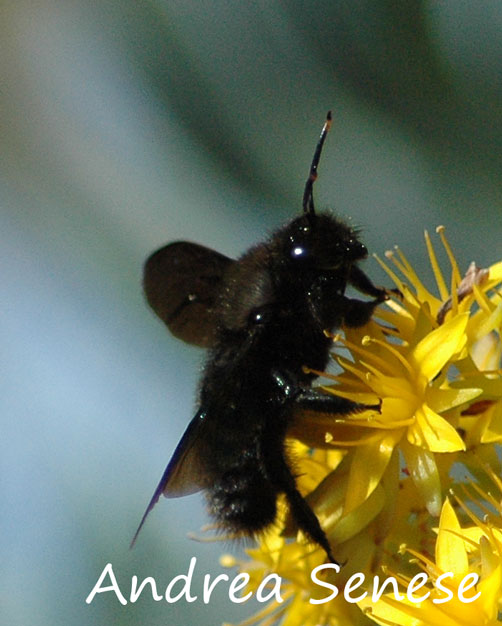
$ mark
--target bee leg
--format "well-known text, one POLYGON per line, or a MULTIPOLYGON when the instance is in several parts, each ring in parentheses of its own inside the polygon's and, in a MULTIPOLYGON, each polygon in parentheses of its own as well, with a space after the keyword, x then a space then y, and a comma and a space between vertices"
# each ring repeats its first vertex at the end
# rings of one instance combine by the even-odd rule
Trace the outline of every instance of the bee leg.
POLYGON ((346 326, 352 328, 356 328, 364 325, 369 322, 374 312, 374 310, 382 301, 378 299, 369 301, 361 301, 363 300, 345 298, 343 320, 346 326))
POLYGON ((356 299, 345 298, 344 317, 344 321, 347 326, 353 328, 362 326, 369 321, 377 305, 390 298, 390 293, 395 293, 384 288, 375 286, 366 274, 356 265, 351 265, 348 282, 362 293, 372 296, 375 299, 369 302, 356 299))
POLYGON ((317 517, 308 504, 297 489, 295 481, 284 455, 280 455, 275 457, 273 465, 270 472, 271 476, 278 489, 284 493, 289 504, 292 516, 298 528, 302 530, 307 537, 322 548, 326 552, 329 562, 339 565, 338 561, 334 557, 332 553, 330 544, 321 526, 317 517))
POLYGON ((279 370, 274 368, 271 373, 280 393, 280 398, 284 404, 284 402, 294 400, 302 390, 298 385, 296 379, 286 370, 279 370))
POLYGON ((315 388, 300 386, 292 376, 286 371, 281 371, 273 369, 272 373, 273 377, 282 394, 282 402, 292 402, 295 410, 300 410, 320 413, 344 415, 361 412, 367 410, 374 410, 380 412, 381 406, 381 400, 378 404, 370 405, 355 402, 346 398, 322 392, 315 388))
POLYGON ((374 405, 369 405, 355 402, 345 398, 338 396, 320 392, 315 389, 308 388, 300 392, 295 399, 295 409, 300 409, 304 411, 308 411, 327 414, 344 415, 361 412, 367 410, 372 410, 380 412, 381 406, 381 402, 374 405))
POLYGON ((339 565, 338 561, 334 557, 332 553, 330 544, 323 529, 322 528, 317 517, 306 501, 301 495, 296 486, 285 490, 285 494, 291 510, 292 515, 299 528, 304 532, 306 536, 321 547, 325 551, 329 561, 334 564, 339 565))
POLYGON ((389 297, 388 292, 385 288, 375 286, 370 279, 356 264, 351 266, 348 279, 349 283, 362 293, 374 297, 379 302, 385 301, 389 297))

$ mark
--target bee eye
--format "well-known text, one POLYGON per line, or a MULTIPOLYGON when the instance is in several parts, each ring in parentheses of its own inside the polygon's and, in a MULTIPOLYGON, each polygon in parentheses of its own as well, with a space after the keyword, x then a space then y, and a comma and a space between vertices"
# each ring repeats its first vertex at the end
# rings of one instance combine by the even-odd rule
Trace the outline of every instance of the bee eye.
POLYGON ((351 259, 356 260, 363 259, 367 257, 368 253, 367 248, 361 242, 351 240, 347 246, 347 253, 351 259))
POLYGON ((291 253, 290 253, 292 258, 305 258, 307 255, 307 251, 304 247, 300 246, 295 246, 295 247, 291 249, 291 253))

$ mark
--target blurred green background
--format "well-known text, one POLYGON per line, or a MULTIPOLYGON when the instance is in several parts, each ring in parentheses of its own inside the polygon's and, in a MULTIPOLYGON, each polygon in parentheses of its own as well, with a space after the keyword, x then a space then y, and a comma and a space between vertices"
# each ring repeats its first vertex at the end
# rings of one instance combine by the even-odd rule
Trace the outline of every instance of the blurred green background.
MULTIPOLYGON (((171 338, 145 306, 139 284, 144 257, 164 242, 178 238, 198 241, 234 256, 297 213, 313 149, 327 110, 333 108, 334 126, 324 151, 316 193, 317 207, 329 207, 361 226, 368 249, 381 254, 397 242, 419 270, 427 267, 422 231, 444 223, 463 271, 473 258, 482 266, 501 258, 502 10, 499 2, 438 1, 225 2, 90 0, 2 2, 0 26, 0 178, 0 298, 2 367, 0 375, 2 520, 0 566, 3 622, 11 626, 75 624, 216 624, 244 619, 251 607, 230 604, 222 592, 211 604, 154 602, 147 594, 124 608, 112 594, 98 595, 89 607, 84 600, 109 561, 126 596, 132 575, 154 576, 162 589, 197 556, 197 589, 204 572, 220 572, 218 554, 238 547, 193 542, 185 536, 207 521, 200 496, 161 502, 149 519, 133 552, 127 546, 166 462, 192 414, 202 353, 171 338)), ((371 259, 365 268, 379 283, 386 280, 371 259)))

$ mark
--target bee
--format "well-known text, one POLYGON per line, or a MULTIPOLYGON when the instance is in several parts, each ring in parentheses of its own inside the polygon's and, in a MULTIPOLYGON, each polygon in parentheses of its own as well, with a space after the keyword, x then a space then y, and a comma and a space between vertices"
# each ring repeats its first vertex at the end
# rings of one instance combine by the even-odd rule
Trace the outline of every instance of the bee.
POLYGON ((270 235, 267 240, 252 247, 236 261, 198 244, 182 241, 169 244, 150 255, 144 267, 144 289, 149 305, 176 337, 209 350, 200 385, 197 411, 176 448, 146 510, 133 540, 133 545, 148 515, 161 496, 176 497, 204 490, 209 513, 221 529, 236 536, 256 536, 276 520, 278 495, 284 494, 293 521, 308 539, 322 548, 331 562, 336 563, 331 546, 315 514, 297 488, 285 442, 288 428, 297 412, 303 411, 345 415, 369 409, 379 410, 379 405, 366 405, 323 393, 311 385, 316 376, 310 370, 324 371, 328 363, 331 340, 325 332, 342 326, 357 327, 368 322, 376 306, 388 298, 387 290, 374 285, 358 265, 368 254, 356 231, 337 217, 314 210, 313 187, 324 142, 331 124, 329 111, 313 156, 303 196, 303 213, 270 235), (346 297, 345 292, 348 283, 372 299, 367 301, 346 297))

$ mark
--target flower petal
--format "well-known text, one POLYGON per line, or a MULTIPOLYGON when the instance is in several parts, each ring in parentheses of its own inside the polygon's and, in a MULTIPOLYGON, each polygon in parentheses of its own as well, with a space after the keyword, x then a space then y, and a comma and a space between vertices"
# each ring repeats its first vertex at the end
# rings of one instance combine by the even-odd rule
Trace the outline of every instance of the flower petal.
POLYGON ((441 487, 439 474, 435 459, 434 454, 427 450, 411 445, 404 440, 402 443, 402 450, 412 479, 416 486, 421 498, 430 514, 436 517, 440 514, 442 501, 441 496, 441 487))
POLYGON ((462 404, 469 402, 481 394, 483 390, 480 388, 439 389, 434 387, 429 387, 426 391, 426 397, 427 405, 437 413, 441 413, 456 407, 462 404))
POLYGON ((381 485, 377 485, 369 497, 356 509, 338 519, 333 525, 334 518, 325 520, 323 526, 330 542, 335 545, 339 544, 350 539, 367 526, 379 514, 383 507, 385 502, 385 492, 381 485))
POLYGON ((401 430, 387 433, 381 438, 366 445, 359 446, 355 451, 351 465, 344 508, 344 515, 349 513, 362 504, 374 490, 379 483, 391 457, 394 448, 401 437, 401 430))
POLYGON ((435 377, 452 356, 463 348, 466 342, 466 338, 465 331, 468 320, 468 312, 454 317, 450 320, 424 337, 415 347, 410 355, 410 359, 420 371, 423 376, 429 381, 435 378, 435 377))
POLYGON ((487 421, 480 438, 481 443, 502 443, 502 401, 499 401, 487 410, 487 421))
POLYGON ((446 614, 437 606, 428 601, 413 604, 406 599, 402 600, 395 599, 394 595, 385 595, 376 603, 372 603, 371 596, 367 596, 357 604, 367 611, 367 615, 377 623, 387 626, 459 626, 458 622, 455 618, 451 618, 446 614))
POLYGON ((437 566, 444 572, 449 572, 453 573, 455 577, 462 578, 468 571, 468 558, 464 540, 460 535, 462 531, 454 510, 450 502, 447 497, 442 508, 439 524, 439 530, 436 545, 435 557, 437 566))
POLYGON ((453 426, 442 417, 425 404, 416 411, 416 420, 414 424, 408 428, 407 440, 412 444, 424 448, 432 452, 453 452, 461 450, 465 450, 465 443, 453 426))

